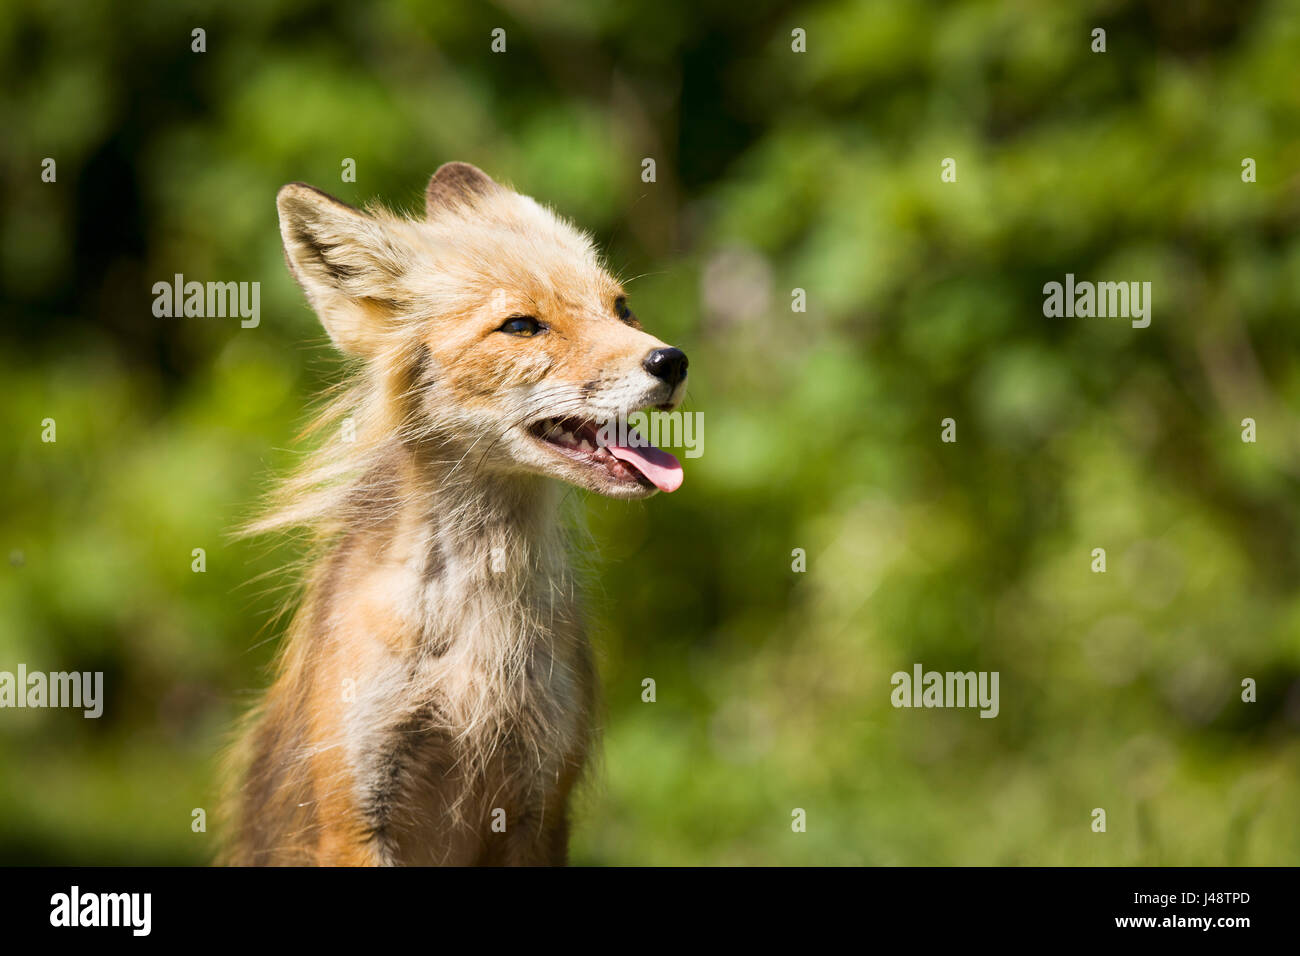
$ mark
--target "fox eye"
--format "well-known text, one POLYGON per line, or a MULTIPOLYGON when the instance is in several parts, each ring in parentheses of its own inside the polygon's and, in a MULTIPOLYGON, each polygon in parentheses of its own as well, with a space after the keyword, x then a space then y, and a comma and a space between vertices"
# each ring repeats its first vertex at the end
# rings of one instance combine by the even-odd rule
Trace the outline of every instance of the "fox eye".
POLYGON ((530 337, 539 333, 543 328, 536 318, 529 316, 515 316, 506 321, 498 330, 507 334, 525 337, 530 337))
POLYGON ((635 316, 627 305, 626 297, 619 296, 615 301, 614 306, 615 312, 620 320, 626 322, 635 320, 635 316))

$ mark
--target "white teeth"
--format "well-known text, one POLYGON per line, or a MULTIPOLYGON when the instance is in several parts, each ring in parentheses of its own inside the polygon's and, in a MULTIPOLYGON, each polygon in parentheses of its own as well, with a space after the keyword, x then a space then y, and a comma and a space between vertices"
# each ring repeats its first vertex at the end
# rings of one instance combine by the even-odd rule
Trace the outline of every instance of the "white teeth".
POLYGON ((576 431, 572 431, 566 428, 565 424, 570 419, 551 418, 541 420, 538 427, 542 437, 551 443, 599 456, 603 449, 589 438, 585 426, 579 425, 576 431))

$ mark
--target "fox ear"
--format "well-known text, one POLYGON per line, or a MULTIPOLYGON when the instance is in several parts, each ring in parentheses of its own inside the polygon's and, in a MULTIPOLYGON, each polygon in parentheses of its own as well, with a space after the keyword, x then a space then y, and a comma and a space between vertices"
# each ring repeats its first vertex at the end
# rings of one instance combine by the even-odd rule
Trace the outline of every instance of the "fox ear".
POLYGON ((281 188, 277 196, 280 228, 287 264, 336 346, 345 353, 364 356, 374 354, 381 344, 383 333, 401 307, 400 279, 412 257, 399 237, 384 223, 304 183, 291 183, 281 188))
POLYGON ((498 184, 476 166, 462 162, 449 162, 441 166, 433 175, 426 190, 426 216, 433 219, 441 210, 458 205, 473 206, 478 200, 500 188, 498 184))

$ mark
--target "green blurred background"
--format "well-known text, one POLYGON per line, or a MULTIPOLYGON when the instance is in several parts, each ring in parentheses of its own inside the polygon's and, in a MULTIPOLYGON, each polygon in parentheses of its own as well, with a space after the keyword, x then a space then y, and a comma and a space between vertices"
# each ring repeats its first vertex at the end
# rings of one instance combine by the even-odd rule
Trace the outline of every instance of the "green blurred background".
POLYGON ((690 410, 704 413, 704 448, 678 493, 635 504, 587 500, 595 572, 591 606, 607 701, 603 758, 578 804, 573 860, 593 864, 1290 864, 1300 856, 1300 427, 1300 81, 1300 5, 1288 2, 770 2, 370 3, 6 2, 0 13, 0 279, 2 302, 0 670, 104 670, 108 703, 100 721, 59 710, 0 711, 0 863, 206 863, 216 834, 191 832, 191 810, 216 808, 217 758, 232 720, 265 684, 293 543, 233 541, 271 475, 287 467, 310 400, 340 369, 282 260, 273 198, 284 181, 305 180, 357 205, 375 197, 414 210, 431 171, 447 159, 472 161, 593 230, 647 326, 691 355, 690 410), (889 675, 919 662, 929 669, 999 671, 1002 714, 891 708, 889 675), (1080 278, 1153 282, 1153 322, 1043 318, 1041 287, 1070 271, 1080 278), (261 321, 154 318, 151 286, 173 277, 261 283, 261 321), (1258 703, 1240 702, 1241 678, 1258 680, 1258 703), (942 418, 957 419, 958 443, 939 442, 942 418), (1108 810, 1108 833, 1090 831, 1092 808, 1108 810), (1108 573, 1090 572, 1094 547, 1107 548, 1108 573), (40 181, 42 158, 57 159, 57 183, 40 181), (57 444, 40 442, 42 419, 57 420, 57 444), (1240 441, 1245 416, 1257 419, 1259 442, 1240 441), (957 159, 957 183, 940 182, 943 158, 957 159), (1242 158, 1257 161, 1258 183, 1241 182, 1242 158), (1093 28, 1107 30, 1107 53, 1090 52, 1093 28), (657 160, 657 182, 641 182, 642 158, 657 160), (193 28, 205 28, 207 53, 190 52, 193 28), (641 702, 643 678, 657 680, 657 703, 641 702), (793 808, 807 810, 807 833, 791 832, 793 808), (195 547, 207 549, 207 573, 190 571, 195 547), (806 289, 807 313, 791 312, 792 289, 806 289), (807 31, 807 53, 791 52, 792 29, 807 31), (496 27, 506 29, 507 53, 489 52, 496 27), (792 549, 806 549, 807 572, 792 572, 792 549), (340 181, 343 159, 356 160, 356 183, 340 181))

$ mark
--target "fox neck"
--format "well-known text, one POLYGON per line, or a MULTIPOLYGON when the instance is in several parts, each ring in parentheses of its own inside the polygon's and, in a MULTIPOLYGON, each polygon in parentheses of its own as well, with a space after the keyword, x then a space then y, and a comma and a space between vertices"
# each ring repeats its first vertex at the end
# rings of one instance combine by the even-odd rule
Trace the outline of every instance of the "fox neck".
POLYGON ((415 489, 399 518, 397 535, 406 539, 405 565, 418 573, 415 601, 423 649, 445 654, 454 649, 472 652, 485 663, 502 664, 502 657, 516 657, 526 645, 548 636, 546 625, 573 601, 574 586, 567 558, 567 539, 560 513, 561 485, 538 475, 495 471, 465 475, 461 457, 442 449, 436 453, 409 453, 400 466, 404 486, 415 489))
POLYGON ((410 458, 405 466, 420 492, 411 497, 404 522, 409 543, 407 567, 415 571, 409 611, 418 633, 413 653, 404 654, 391 678, 405 685, 406 712, 412 715, 433 713, 435 724, 454 735, 463 767, 477 777, 488 773, 486 768, 506 740, 506 750, 543 755, 552 777, 584 750, 594 677, 589 645, 580 624, 574 582, 567 559, 567 544, 559 509, 564 487, 540 476, 494 473, 462 478, 443 465, 410 458))

